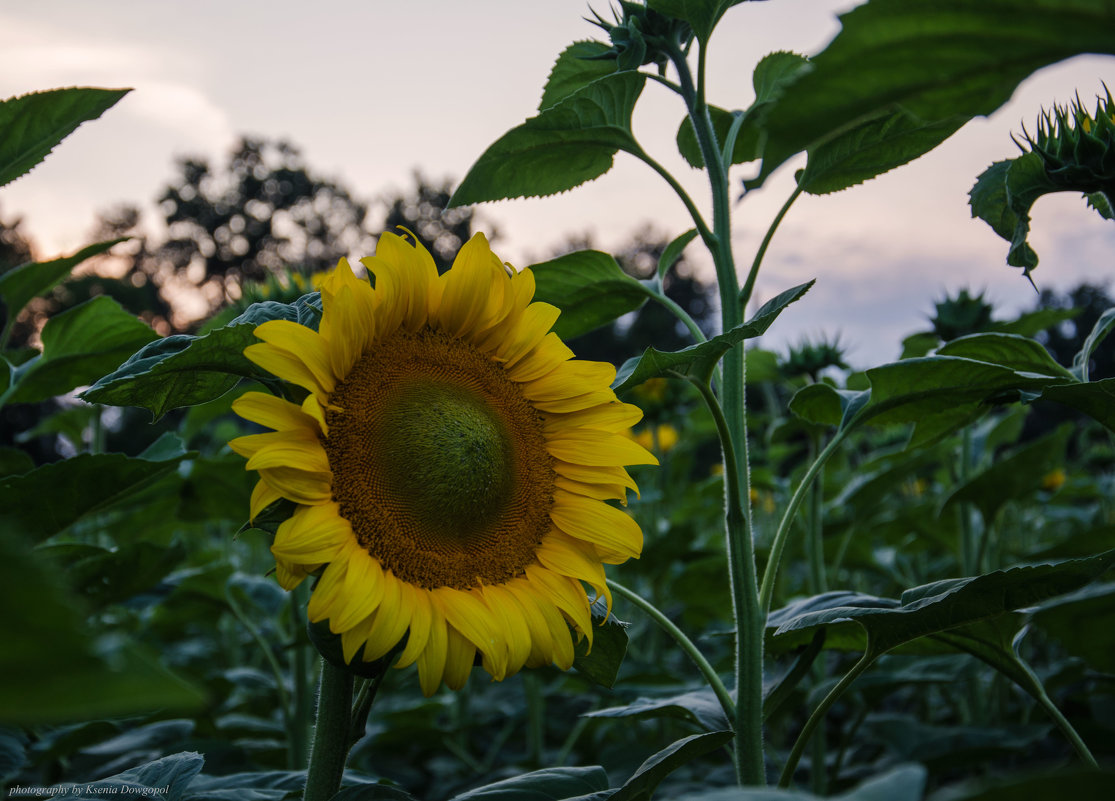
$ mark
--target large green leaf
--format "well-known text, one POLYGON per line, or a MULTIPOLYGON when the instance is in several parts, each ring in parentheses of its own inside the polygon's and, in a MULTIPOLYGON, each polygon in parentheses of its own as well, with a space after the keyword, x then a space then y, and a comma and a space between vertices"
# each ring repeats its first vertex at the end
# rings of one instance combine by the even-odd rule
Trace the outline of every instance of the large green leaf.
POLYGON ((1044 163, 1038 153, 1030 152, 1020 157, 994 163, 980 175, 969 193, 969 203, 973 217, 978 217, 988 223, 995 232, 1010 243, 1007 258, 1008 265, 1023 267, 1027 275, 1038 264, 1038 256, 1027 241, 1030 223, 1029 210, 1042 195, 1058 190, 1046 174, 1044 163))
MULTIPOLYGON (((765 119, 768 140, 759 177, 748 185, 756 186, 790 157, 802 151, 813 151, 863 124, 885 121, 899 112, 945 131, 979 115, 989 114, 1008 100, 1020 82, 1042 67, 1082 53, 1115 53, 1115 5, 1109 0, 870 0, 841 17, 842 31, 795 81, 787 86, 765 119)), ((937 137, 919 137, 925 150, 936 144, 937 137)), ((908 141, 905 156, 913 158, 918 150, 908 141)))
POLYGON ((283 319, 310 325, 319 309, 313 296, 307 296, 292 304, 282 304, 270 301, 254 304, 227 325, 199 336, 174 335, 152 342, 133 354, 122 364, 79 396, 91 403, 147 408, 156 420, 171 409, 210 401, 226 393, 244 376, 267 380, 269 375, 246 358, 242 353, 247 346, 258 342, 254 335, 255 326, 270 320, 283 319))
POLYGON ((774 297, 760 308, 752 319, 723 334, 715 336, 706 341, 679 351, 663 352, 649 346, 641 356, 630 359, 622 365, 613 384, 617 392, 628 389, 651 378, 668 376, 693 378, 693 380, 707 382, 720 359, 735 346, 746 339, 762 335, 786 307, 804 295, 815 282, 811 281, 787 290, 774 297))
POLYGON ((1058 363, 1040 343, 1028 337, 1004 333, 979 333, 958 338, 947 343, 936 350, 938 355, 964 357, 1008 367, 1016 371, 1034 373, 1047 376, 1061 376, 1070 381, 1077 380, 1072 372, 1058 363))
POLYGON ((11 384, 0 403, 38 402, 93 382, 117 365, 137 349, 158 337, 148 326, 126 311, 112 298, 101 296, 81 304, 49 320, 42 330, 43 353, 14 369, 11 384))
POLYGON ((926 121, 905 111, 900 111, 893 114, 865 122, 809 150, 808 160, 804 171, 797 182, 808 193, 818 195, 840 191, 875 177, 907 163, 932 149, 956 132, 966 120, 952 118, 941 121, 934 120, 926 121))
POLYGON ((555 801, 606 790, 608 786, 607 775, 601 766, 585 767, 562 767, 548 768, 517 776, 477 788, 455 796, 449 801, 555 801))
POLYGON ((0 101, 0 187, 26 173, 45 158, 52 149, 83 122, 97 118, 127 93, 130 89, 66 88, 28 94, 0 101))
POLYGON ((450 206, 527 196, 545 196, 565 191, 605 174, 611 168, 616 151, 641 152, 631 129, 631 114, 645 82, 645 75, 631 70, 605 76, 585 86, 502 136, 486 150, 468 172, 450 200, 450 206))
POLYGON ((1093 667, 1108 674, 1115 674, 1115 582, 1091 585, 1069 595, 1046 602, 1033 614, 1033 625, 1058 642, 1072 655, 1080 657, 1093 667))
POLYGON ((177 446, 171 451, 153 446, 143 456, 129 457, 122 454, 82 454, 65 460, 44 465, 26 473, 0 478, 0 530, 18 534, 32 541, 42 541, 65 530, 80 520, 131 500, 138 491, 175 472, 186 453, 173 435, 166 434, 161 442, 177 446))
POLYGON ((1115 306, 1106 310, 1099 318, 1085 340, 1080 351, 1074 357, 1073 368, 1079 378, 1084 381, 1089 380, 1089 363, 1096 348, 1115 328, 1115 306))
POLYGON ((186 798, 192 782, 204 765, 204 758, 197 752, 183 752, 167 756, 111 776, 84 784, 72 785, 66 797, 84 799, 99 799, 109 795, 116 797, 122 796, 151 797, 156 791, 160 800, 171 801, 181 801, 186 798))
POLYGON ((898 603, 888 599, 856 598, 853 604, 803 611, 781 621, 773 633, 775 639, 782 635, 812 631, 821 626, 854 621, 868 633, 870 647, 876 653, 882 653, 918 638, 981 622, 1080 588, 1104 573, 1115 561, 1115 549, 1096 556, 1042 564, 1013 567, 970 578, 944 580, 907 590, 898 603))
POLYGON ((530 267, 536 282, 535 300, 550 303, 561 309, 562 313, 553 329, 562 339, 569 339, 588 332, 640 307, 653 293, 643 284, 623 271, 612 255, 594 250, 581 250, 530 267))
POLYGON ((611 50, 611 46, 595 41, 578 41, 568 46, 558 57, 547 80, 538 109, 542 111, 553 106, 598 79, 616 72, 616 64, 614 59, 600 58, 611 50))
POLYGON ((118 238, 87 246, 73 255, 46 262, 35 262, 24 264, 0 274, 0 301, 6 309, 8 316, 8 328, 13 323, 16 317, 31 299, 48 291, 60 282, 81 262, 93 256, 101 254, 126 239, 118 238))
POLYGON ((793 413, 808 422, 845 428, 867 422, 878 424, 915 423, 914 443, 923 443, 942 436, 973 420, 991 404, 1021 399, 1023 392, 1035 394, 1050 386, 1066 383, 1064 369, 1052 362, 1045 372, 1012 369, 1008 366, 958 356, 936 355, 899 361, 867 370, 866 376, 871 385, 870 390, 853 391, 841 390, 824 383, 816 383, 799 390, 791 401, 790 408, 793 413))
POLYGON ((1046 388, 1040 394, 1040 399, 1052 401, 1073 408, 1090 416, 1111 431, 1115 431, 1115 378, 1107 378, 1097 381, 1054 385, 1046 388))
POLYGON ((611 801, 650 801, 655 790, 664 778, 678 768, 727 744, 734 736, 732 731, 715 731, 690 736, 675 742, 647 759, 623 785, 610 797, 611 801))

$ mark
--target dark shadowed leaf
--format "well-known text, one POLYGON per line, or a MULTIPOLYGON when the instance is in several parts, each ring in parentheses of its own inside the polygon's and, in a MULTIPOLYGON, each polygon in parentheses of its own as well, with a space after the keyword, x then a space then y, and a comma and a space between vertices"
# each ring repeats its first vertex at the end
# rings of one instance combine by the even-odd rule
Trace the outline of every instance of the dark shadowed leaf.
POLYGON ((745 0, 647 0, 648 7, 663 14, 688 22, 698 39, 703 43, 707 42, 716 24, 728 9, 745 0))
POLYGON ((690 736, 675 742, 646 760, 615 794, 611 796, 612 801, 650 801, 655 790, 664 778, 678 768, 727 744, 733 737, 733 731, 715 731, 690 736))
POLYGON ((1046 388, 1040 394, 1040 399, 1052 401, 1073 408, 1090 416, 1111 431, 1115 431, 1115 378, 1107 378, 1097 381, 1054 385, 1046 388))
POLYGON ((98 117, 131 90, 127 89, 65 88, 27 94, 0 102, 0 187, 26 173, 43 160, 55 146, 84 122, 98 117))
POLYGON ((645 83, 645 75, 630 71, 605 76, 589 84, 505 134, 486 150, 468 172, 450 200, 450 207, 515 197, 552 195, 570 189, 609 172, 617 151, 641 152, 631 130, 631 113, 645 83))
MULTIPOLYGON (((827 801, 922 801, 927 773, 922 765, 900 765, 866 780, 848 792, 826 797, 827 801)), ((690 793, 678 797, 672 801, 821 801, 821 797, 807 792, 769 788, 723 788, 690 793)))
POLYGON ((722 706, 711 689, 707 688, 663 698, 640 698, 628 705, 606 708, 585 713, 584 717, 617 718, 679 718, 695 723, 708 732, 715 732, 730 728, 730 724, 722 706))
POLYGON ((1115 618, 1115 584, 1105 583, 1091 585, 1069 595, 1046 602, 1033 615, 1033 625, 1058 642, 1071 654, 1083 658, 1090 666, 1109 674, 1115 674, 1115 626, 1111 625, 1115 618))

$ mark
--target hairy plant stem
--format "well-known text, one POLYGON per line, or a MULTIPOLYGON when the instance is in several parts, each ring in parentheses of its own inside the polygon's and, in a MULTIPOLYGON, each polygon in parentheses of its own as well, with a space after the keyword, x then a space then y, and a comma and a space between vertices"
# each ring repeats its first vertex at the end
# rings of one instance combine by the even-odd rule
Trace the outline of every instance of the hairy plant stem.
POLYGON ((312 710, 311 703, 309 644, 297 636, 300 627, 297 621, 304 619, 305 613, 306 594, 308 590, 308 584, 304 583, 294 589, 290 595, 289 610, 292 623, 290 665, 293 687, 292 716, 289 734, 288 768, 296 770, 305 768, 307 764, 312 710))
POLYGON ((617 594, 630 601, 641 609, 665 631, 690 658, 700 671, 719 701, 729 721, 735 718, 736 706, 720 677, 698 648, 680 628, 650 602, 635 592, 611 579, 607 579, 608 586, 617 594))
POLYGON ((326 801, 338 792, 350 746, 350 732, 353 689, 353 675, 322 659, 321 674, 315 730, 303 801, 326 801))
MULTIPOLYGON (((736 627, 736 707, 734 748, 737 776, 740 785, 765 785, 763 744, 762 683, 764 618, 759 601, 750 511, 743 501, 749 497, 749 459, 746 432, 744 346, 738 345, 725 354, 719 403, 707 385, 699 386, 716 418, 725 462, 725 521, 730 583, 736 627)), ((665 51, 678 74, 678 83, 704 162, 712 195, 713 225, 711 236, 696 226, 712 256, 716 271, 721 305, 722 331, 729 331, 742 323, 742 307, 739 301, 739 284, 732 251, 728 176, 705 99, 705 46, 699 50, 696 86, 686 57, 677 42, 671 42, 665 51)))

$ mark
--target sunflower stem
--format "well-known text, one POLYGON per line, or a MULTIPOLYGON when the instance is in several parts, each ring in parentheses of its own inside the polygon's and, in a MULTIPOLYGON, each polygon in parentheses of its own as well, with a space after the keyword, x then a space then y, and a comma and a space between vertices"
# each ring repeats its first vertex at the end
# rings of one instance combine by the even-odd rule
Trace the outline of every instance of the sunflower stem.
MULTIPOLYGON (((707 385, 699 387, 716 419, 725 461, 725 521, 730 583, 736 627, 736 705, 734 749, 738 782, 742 785, 764 785, 766 781, 763 748, 762 686, 764 614, 759 602, 750 508, 742 501, 749 497, 750 474, 745 403, 745 362, 743 345, 738 345, 725 354, 719 403, 707 385)), ((664 50, 678 73, 678 83, 699 145, 711 189, 713 216, 712 237, 701 234, 715 265, 720 300, 722 331, 729 331, 742 323, 743 309, 732 248, 728 173, 717 141, 705 95, 706 41, 698 52, 696 86, 686 55, 677 42, 670 42, 664 50)))
POLYGON ((322 659, 317 715, 314 736, 303 801, 327 801, 339 790, 350 745, 351 712, 353 689, 353 675, 322 659))
POLYGON ((649 601, 628 588, 611 579, 607 579, 608 586, 617 594, 630 601, 641 609, 665 631, 690 658, 698 668, 718 699, 729 721, 735 720, 736 706, 719 675, 698 648, 679 627, 649 601))

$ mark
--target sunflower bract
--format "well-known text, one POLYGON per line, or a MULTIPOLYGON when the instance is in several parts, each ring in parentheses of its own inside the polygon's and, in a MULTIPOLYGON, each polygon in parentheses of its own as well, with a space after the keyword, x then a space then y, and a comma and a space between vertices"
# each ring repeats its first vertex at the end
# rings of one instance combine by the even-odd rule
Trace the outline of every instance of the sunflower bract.
POLYGON ((527 666, 572 666, 575 637, 593 638, 586 585, 611 604, 603 567, 640 555, 643 535, 635 521, 609 501, 625 502, 628 488, 637 490, 625 467, 657 461, 624 434, 642 417, 637 407, 619 402, 610 387, 616 371, 608 364, 579 361, 551 330, 559 310, 535 301, 532 272, 515 272, 501 263, 480 233, 463 246, 451 269, 439 277, 429 252, 404 237, 385 232, 373 257, 362 260, 376 285, 357 277, 345 259, 320 285, 323 311, 318 332, 286 320, 262 323, 245 355, 258 365, 309 393, 300 405, 260 392, 247 392, 232 405, 238 415, 272 430, 237 438, 229 444, 260 477, 251 501, 251 516, 282 497, 299 505, 279 527, 272 548, 279 583, 291 590, 312 573, 318 576, 308 607, 308 617, 340 635, 346 661, 378 659, 402 643, 398 667, 416 664, 422 691, 429 696, 444 682, 455 690, 464 685, 476 657, 497 681, 527 666))

